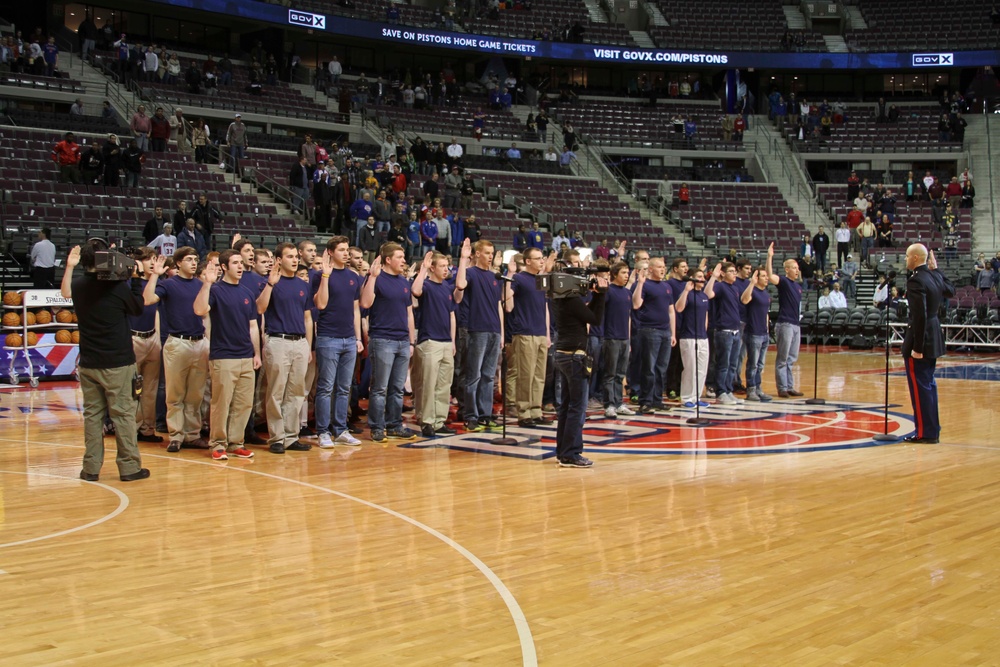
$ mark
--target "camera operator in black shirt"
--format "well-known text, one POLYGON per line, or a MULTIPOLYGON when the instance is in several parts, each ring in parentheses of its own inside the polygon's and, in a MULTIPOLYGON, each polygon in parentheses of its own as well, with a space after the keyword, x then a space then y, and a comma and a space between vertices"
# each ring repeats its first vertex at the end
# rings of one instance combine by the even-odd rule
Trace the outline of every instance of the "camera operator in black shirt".
POLYGON ((582 430, 585 422, 592 361, 587 355, 588 325, 597 325, 603 322, 608 281, 606 277, 595 277, 591 282, 591 289, 594 293, 589 305, 585 304, 583 297, 578 294, 553 298, 551 306, 556 334, 555 369, 563 378, 564 395, 558 411, 557 440, 557 458, 561 467, 586 468, 593 466, 592 461, 582 456, 583 447, 582 430))
POLYGON ((78 319, 80 338, 79 355, 79 374, 84 406, 84 427, 85 451, 80 479, 97 482, 104 459, 103 421, 106 410, 114 424, 117 444, 117 464, 122 482, 149 478, 149 470, 141 467, 141 458, 136 443, 136 368, 128 316, 137 316, 143 313, 142 283, 134 273, 131 281, 98 279, 96 254, 99 250, 97 242, 90 242, 82 248, 75 246, 69 254, 62 283, 62 296, 71 296, 78 319), (78 263, 82 264, 84 273, 73 278, 73 270, 78 263))

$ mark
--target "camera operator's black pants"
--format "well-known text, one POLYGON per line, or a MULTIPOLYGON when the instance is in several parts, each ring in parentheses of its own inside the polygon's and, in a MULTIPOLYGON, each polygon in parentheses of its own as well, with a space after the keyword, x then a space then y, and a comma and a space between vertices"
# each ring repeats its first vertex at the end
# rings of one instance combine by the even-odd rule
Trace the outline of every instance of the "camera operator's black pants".
POLYGON ((556 371, 563 379, 563 396, 558 408, 557 443, 557 459, 566 460, 582 455, 583 447, 582 431, 585 423, 589 389, 589 380, 585 372, 585 355, 556 351, 554 355, 556 371))

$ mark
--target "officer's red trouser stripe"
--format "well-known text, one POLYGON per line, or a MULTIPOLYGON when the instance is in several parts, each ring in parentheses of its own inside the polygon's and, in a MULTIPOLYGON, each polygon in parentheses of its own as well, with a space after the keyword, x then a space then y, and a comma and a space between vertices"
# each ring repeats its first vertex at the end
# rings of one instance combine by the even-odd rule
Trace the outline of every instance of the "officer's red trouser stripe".
POLYGON ((914 414, 916 422, 916 437, 923 437, 924 428, 921 410, 921 404, 919 388, 915 375, 914 359, 910 357, 905 360, 908 365, 910 387, 913 398, 914 410, 914 414))

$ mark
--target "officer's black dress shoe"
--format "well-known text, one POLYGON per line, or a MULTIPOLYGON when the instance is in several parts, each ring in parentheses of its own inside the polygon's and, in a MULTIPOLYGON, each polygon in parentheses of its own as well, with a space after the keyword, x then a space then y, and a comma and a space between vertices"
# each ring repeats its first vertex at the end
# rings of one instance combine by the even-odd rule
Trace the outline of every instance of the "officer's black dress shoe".
POLYGON ((923 437, 911 436, 904 438, 904 442, 915 444, 939 444, 939 438, 931 438, 923 437))

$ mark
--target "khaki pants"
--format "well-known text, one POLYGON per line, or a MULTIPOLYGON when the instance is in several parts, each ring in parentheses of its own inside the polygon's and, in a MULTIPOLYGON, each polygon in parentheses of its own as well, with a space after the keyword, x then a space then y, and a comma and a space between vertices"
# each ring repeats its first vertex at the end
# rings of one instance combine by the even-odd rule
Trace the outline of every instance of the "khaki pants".
POLYGON ((138 472, 141 467, 141 457, 136 444, 135 402, 132 395, 132 382, 135 371, 134 365, 107 369, 78 368, 84 407, 84 430, 85 450, 82 469, 86 474, 99 474, 104 462, 104 435, 103 431, 104 415, 108 412, 116 430, 117 457, 116 461, 120 475, 128 475, 138 472))
POLYGON ((314 406, 316 394, 317 364, 315 360, 308 363, 305 378, 306 397, 300 410, 300 426, 304 427, 307 426, 309 413, 311 406, 314 410, 314 406))
POLYGON ((243 445, 245 429, 253 403, 254 372, 252 359, 216 359, 209 362, 211 378, 214 389, 211 399, 211 445, 215 448, 243 445))
POLYGON ((289 340, 271 336, 266 339, 265 373, 267 381, 266 408, 269 436, 269 445, 278 443, 288 446, 297 441, 300 428, 299 418, 301 406, 306 394, 305 379, 310 351, 307 339, 289 340))
POLYGON ((163 347, 163 353, 167 414, 167 423, 170 441, 190 442, 199 439, 202 422, 201 411, 208 371, 207 359, 209 347, 208 339, 192 341, 170 336, 163 347))
POLYGON ((161 349, 160 337, 155 334, 147 338, 143 338, 133 335, 132 340, 137 370, 143 379, 143 389, 136 413, 136 421, 139 433, 146 435, 153 435, 155 431, 156 415, 156 397, 159 380, 161 349))
POLYGON ((451 383, 454 370, 454 357, 452 341, 436 341, 426 340, 416 346, 411 375, 414 379, 414 400, 415 410, 419 416, 421 423, 431 425, 435 430, 445 424, 449 410, 451 383))
POLYGON ((536 336, 514 335, 513 340, 513 363, 517 369, 516 397, 515 397, 519 419, 537 419, 542 417, 542 396, 544 388, 547 353, 547 336, 536 336))

